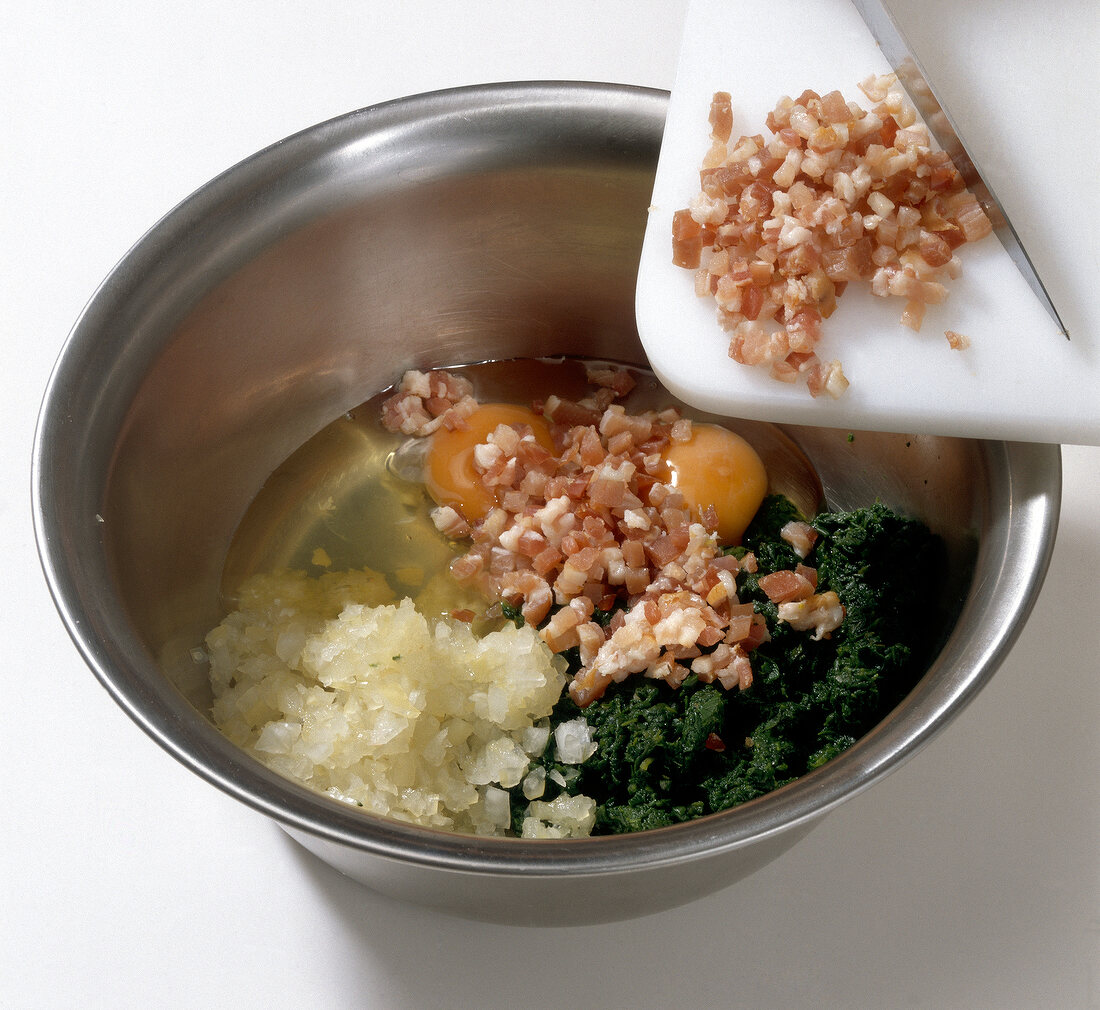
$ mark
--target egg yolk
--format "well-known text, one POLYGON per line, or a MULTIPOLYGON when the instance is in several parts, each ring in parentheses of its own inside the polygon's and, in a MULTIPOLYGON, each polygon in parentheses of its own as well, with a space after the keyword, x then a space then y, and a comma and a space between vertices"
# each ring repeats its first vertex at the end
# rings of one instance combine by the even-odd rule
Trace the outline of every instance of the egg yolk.
POLYGON ((537 442, 550 452, 556 451, 547 423, 541 416, 522 406, 500 403, 479 405, 466 420, 468 427, 463 430, 439 429, 432 434, 425 461, 425 484, 432 498, 440 505, 451 505, 470 522, 483 518, 498 501, 491 490, 483 487, 474 464, 474 450, 500 425, 530 427, 537 442))
POLYGON ((715 425, 697 423, 692 425, 692 437, 686 442, 673 443, 665 452, 665 471, 660 477, 679 491, 697 519, 707 506, 713 506, 718 518, 718 533, 720 541, 727 544, 738 542, 761 504, 767 489, 767 476, 763 462, 749 443, 735 433, 715 425))

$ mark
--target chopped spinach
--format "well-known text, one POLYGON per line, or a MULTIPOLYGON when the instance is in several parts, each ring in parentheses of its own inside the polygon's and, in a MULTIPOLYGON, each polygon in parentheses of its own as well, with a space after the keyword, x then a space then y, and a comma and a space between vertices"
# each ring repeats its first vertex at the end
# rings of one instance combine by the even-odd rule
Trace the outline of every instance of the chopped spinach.
MULTIPOLYGON (((748 691, 730 691, 690 676, 678 690, 639 676, 611 686, 604 697, 580 712, 567 695, 559 703, 551 720, 556 723, 584 714, 598 744, 597 752, 578 769, 570 767, 570 790, 594 797, 598 804, 595 834, 635 831, 681 822, 739 804, 785 785, 842 752, 881 720, 912 686, 933 643, 927 641, 921 629, 939 622, 928 617, 941 568, 938 542, 923 524, 900 516, 881 505, 817 517, 812 524, 820 536, 805 563, 818 568, 818 591, 835 590, 847 610, 844 621, 831 637, 816 641, 777 619, 777 608, 758 587, 760 575, 793 567, 801 560, 778 533, 787 521, 801 518, 787 498, 768 497, 747 532, 739 556, 751 549, 759 562, 757 574, 739 573, 739 596, 764 615, 772 638, 750 653, 755 679, 748 691)), ((551 746, 540 763, 564 775, 551 746)))
POLYGON ((503 617, 512 622, 516 628, 522 628, 526 622, 520 607, 511 603, 506 600, 501 600, 500 604, 503 617))

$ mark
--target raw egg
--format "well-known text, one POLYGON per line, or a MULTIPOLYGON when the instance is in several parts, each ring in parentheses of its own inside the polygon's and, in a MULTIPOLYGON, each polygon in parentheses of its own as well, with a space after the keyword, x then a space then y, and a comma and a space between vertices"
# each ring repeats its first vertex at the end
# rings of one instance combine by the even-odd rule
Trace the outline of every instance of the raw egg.
POLYGON ((466 420, 468 427, 463 430, 439 429, 432 434, 425 461, 425 483, 430 494, 438 505, 451 505, 470 522, 483 518, 497 502, 492 492, 481 485, 474 463, 474 450, 500 425, 529 427, 538 443, 552 453, 555 449, 548 426, 543 417, 524 407, 512 404, 492 403, 479 406, 466 420))
POLYGON ((764 465, 757 453, 741 436, 716 425, 696 423, 692 427, 692 436, 687 442, 675 442, 666 451, 664 459, 666 471, 661 478, 679 490, 697 518, 709 506, 713 506, 718 518, 718 536, 723 544, 737 543, 757 511, 766 493, 768 481, 764 465))

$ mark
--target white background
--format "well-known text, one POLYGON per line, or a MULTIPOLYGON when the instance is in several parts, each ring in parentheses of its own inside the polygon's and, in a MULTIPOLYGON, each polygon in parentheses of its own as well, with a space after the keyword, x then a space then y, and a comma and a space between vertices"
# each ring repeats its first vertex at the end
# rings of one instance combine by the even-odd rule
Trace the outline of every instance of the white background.
MULTIPOLYGON (((468 923, 390 902, 344 880, 259 817, 178 766, 127 719, 84 667, 54 612, 37 564, 29 514, 29 456, 39 398, 65 335, 100 280, 146 228, 188 193, 237 160, 303 127, 374 102, 451 85, 515 79, 591 79, 669 87, 673 79, 683 2, 471 2, 72 3, 20 2, 0 23, 2 138, 0 534, 6 570, 0 584, 4 701, 0 723, 0 1007, 11 1007, 811 1007, 1100 1007, 1100 706, 1098 597, 1100 449, 1066 447, 1062 524, 1047 584, 1020 642, 991 684, 945 733, 894 776, 836 811, 787 855, 733 888, 678 910, 611 926, 536 931, 468 923)), ((895 8, 1023 237, 1076 339, 1098 341, 1098 16, 1093 0, 1023 1, 893 0, 895 8)), ((747 25, 746 45, 767 33, 747 25)))

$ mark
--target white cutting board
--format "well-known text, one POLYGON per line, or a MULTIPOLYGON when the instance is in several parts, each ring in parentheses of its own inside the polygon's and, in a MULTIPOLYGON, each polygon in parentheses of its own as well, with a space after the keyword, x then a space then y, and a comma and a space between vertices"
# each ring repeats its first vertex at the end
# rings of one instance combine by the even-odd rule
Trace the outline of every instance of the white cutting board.
POLYGON ((1061 443, 1100 444, 1100 351, 1092 334, 1063 335, 994 235, 958 249, 963 275, 949 282, 946 303, 928 306, 919 334, 899 324, 904 299, 873 297, 867 284, 850 284, 824 328, 816 353, 824 363, 838 358, 851 385, 840 398, 810 396, 804 383, 788 385, 771 378, 766 369, 741 365, 728 358, 728 334, 719 327, 713 299, 694 295, 694 272, 671 264, 671 218, 699 189, 699 168, 710 143, 708 117, 713 92, 730 91, 734 113, 733 135, 769 134, 763 120, 782 95, 798 96, 806 87, 823 94, 835 88, 867 109, 871 105, 856 84, 869 74, 891 71, 851 0, 692 0, 687 13, 677 78, 672 92, 639 269, 636 306, 638 331, 654 371, 671 392, 698 408, 723 415, 794 424, 1061 443), (966 350, 951 349, 944 331, 962 333, 971 340, 966 350))

